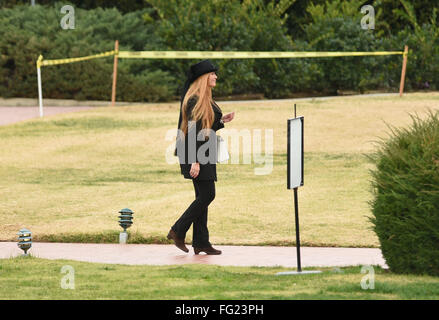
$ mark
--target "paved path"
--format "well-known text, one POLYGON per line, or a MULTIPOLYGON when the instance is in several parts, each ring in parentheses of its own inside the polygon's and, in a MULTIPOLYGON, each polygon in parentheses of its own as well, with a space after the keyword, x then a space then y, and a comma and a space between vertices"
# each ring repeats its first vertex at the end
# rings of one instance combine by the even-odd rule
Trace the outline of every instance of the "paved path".
MULTIPOLYGON (((0 125, 5 125, 15 123, 21 121, 39 117, 39 109, 36 107, 6 107, 0 106, 0 125)), ((48 107, 44 108, 44 115, 47 116, 58 114, 85 110, 92 108, 93 107, 79 106, 67 106, 65 107, 60 106, 56 107, 48 107)))
MULTIPOLYGON (((29 253, 36 257, 50 259, 62 259, 101 263, 135 265, 169 265, 192 264, 207 264, 227 266, 264 266, 268 267, 281 266, 295 269, 297 267, 295 247, 253 246, 214 246, 223 251, 222 255, 215 256, 202 254, 194 255, 192 248, 188 246, 190 252, 186 254, 173 245, 115 244, 91 244, 69 243, 34 243, 29 253)), ((301 251, 301 261, 302 267, 336 267, 362 265, 377 265, 387 268, 379 248, 337 248, 303 247, 301 251)), ((17 246, 17 242, 0 242, 0 258, 9 258, 17 256, 23 253, 17 246)))

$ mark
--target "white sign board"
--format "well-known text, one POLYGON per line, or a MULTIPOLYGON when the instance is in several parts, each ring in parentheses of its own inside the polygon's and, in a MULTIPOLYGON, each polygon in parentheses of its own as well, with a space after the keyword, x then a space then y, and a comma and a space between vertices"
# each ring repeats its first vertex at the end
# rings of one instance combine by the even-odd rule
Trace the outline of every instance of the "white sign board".
POLYGON ((287 133, 288 137, 287 154, 287 189, 293 189, 303 185, 304 168, 303 164, 304 160, 303 149, 303 132, 304 116, 287 120, 287 133))

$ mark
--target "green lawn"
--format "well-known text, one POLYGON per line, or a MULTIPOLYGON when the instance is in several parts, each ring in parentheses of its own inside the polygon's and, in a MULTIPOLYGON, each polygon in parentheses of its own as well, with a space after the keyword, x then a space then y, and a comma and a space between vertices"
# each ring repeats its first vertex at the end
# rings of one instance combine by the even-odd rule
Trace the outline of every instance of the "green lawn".
MULTIPOLYGON (((128 207, 135 212, 131 240, 138 242, 167 242, 166 237, 169 228, 194 199, 192 182, 182 178, 178 163, 169 164, 166 160, 166 150, 173 150, 174 141, 166 140, 167 131, 176 129, 179 105, 174 103, 118 107, 98 107, 82 112, 52 116, 0 127, 0 240, 15 240, 17 231, 23 227, 28 227, 39 241, 96 241, 117 242, 120 229, 117 222, 119 209, 128 207)), ((372 168, 364 156, 375 149, 374 141, 390 132, 385 123, 402 127, 411 122, 409 114, 416 112, 423 116, 428 108, 439 109, 439 93, 404 94, 404 96, 357 98, 352 97, 297 102, 298 114, 305 116, 305 185, 299 189, 301 235, 302 245, 378 247, 379 243, 368 219, 371 215, 368 203, 371 199, 369 170, 372 168)), ((246 164, 219 164, 217 170, 216 197, 209 209, 209 228, 212 244, 255 244, 294 245, 293 191, 286 188, 286 119, 293 117, 293 103, 284 101, 259 101, 220 104, 224 113, 235 111, 235 119, 224 129, 255 130, 273 130, 273 169, 269 175, 256 175, 254 170, 263 166, 252 161, 246 164)), ((238 157, 244 158, 242 142, 238 157)), ((265 138, 261 148, 264 155, 265 138)), ((191 231, 186 240, 191 242, 191 231)))
POLYGON ((291 276, 276 276, 277 272, 290 271, 284 268, 228 267, 205 265, 161 266, 134 266, 101 264, 62 260, 48 260, 30 257, 0 259, 0 299, 91 299, 137 299, 172 300, 176 299, 201 300, 226 300, 313 299, 439 299, 439 278, 425 276, 408 276, 396 275, 375 266, 373 282, 362 279, 372 273, 361 273, 361 267, 337 268, 320 268, 322 274, 314 274, 291 276), (74 280, 69 282, 64 277, 72 276, 74 271, 74 280), (69 266, 69 271, 60 272, 64 266, 69 266), (362 281, 369 289, 362 289, 362 281), (62 285, 70 287, 75 289, 63 289, 62 285))

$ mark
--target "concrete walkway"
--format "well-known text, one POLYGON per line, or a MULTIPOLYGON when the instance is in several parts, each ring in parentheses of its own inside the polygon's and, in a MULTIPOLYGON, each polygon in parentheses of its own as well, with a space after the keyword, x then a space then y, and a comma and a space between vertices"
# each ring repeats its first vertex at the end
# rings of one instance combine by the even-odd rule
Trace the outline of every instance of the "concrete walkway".
MULTIPOLYGON (((186 254, 173 245, 115 244, 50 243, 34 243, 28 253, 36 257, 48 259, 61 259, 110 264, 143 265, 170 265, 193 264, 206 264, 226 266, 263 266, 268 267, 281 266, 295 269, 297 264, 295 247, 253 246, 215 246, 216 249, 222 250, 222 255, 215 256, 202 254, 195 256, 192 249, 189 245, 190 252, 186 254)), ((378 265, 387 268, 379 248, 337 248, 301 247, 301 267, 336 267, 362 265, 378 265)), ((16 242, 0 242, 0 258, 9 258, 22 255, 23 251, 19 249, 16 242)))
MULTIPOLYGON (((6 107, 0 106, 0 125, 5 125, 15 123, 21 121, 40 117, 39 113, 39 109, 36 107, 6 107)), ((44 108, 44 115, 47 116, 53 115, 61 113, 67 113, 85 110, 92 108, 93 107, 79 106, 67 106, 65 107, 60 106, 56 107, 48 107, 44 108)))

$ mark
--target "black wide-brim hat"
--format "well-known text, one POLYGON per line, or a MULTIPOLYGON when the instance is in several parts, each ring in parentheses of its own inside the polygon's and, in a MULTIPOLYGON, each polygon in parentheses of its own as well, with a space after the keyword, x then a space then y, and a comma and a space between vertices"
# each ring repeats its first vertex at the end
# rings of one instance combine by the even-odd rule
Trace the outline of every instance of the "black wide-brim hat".
POLYGON ((218 67, 215 66, 210 60, 206 59, 195 64, 190 66, 190 67, 187 74, 187 78, 182 91, 181 96, 181 104, 183 101, 184 97, 190 86, 197 78, 207 73, 214 72, 218 71, 218 67))
POLYGON ((187 79, 190 83, 194 82, 197 78, 207 73, 214 72, 218 71, 218 69, 216 66, 215 67, 211 61, 206 59, 191 66, 188 72, 187 79))

